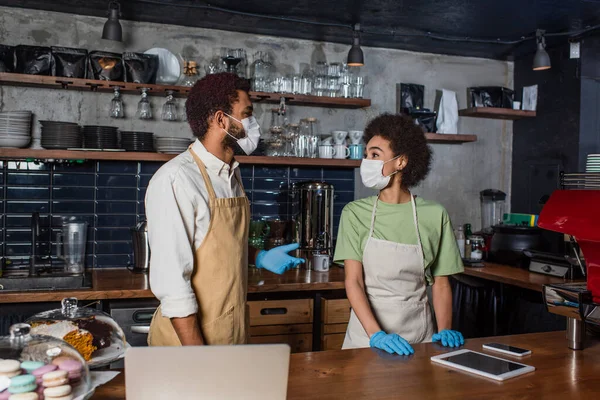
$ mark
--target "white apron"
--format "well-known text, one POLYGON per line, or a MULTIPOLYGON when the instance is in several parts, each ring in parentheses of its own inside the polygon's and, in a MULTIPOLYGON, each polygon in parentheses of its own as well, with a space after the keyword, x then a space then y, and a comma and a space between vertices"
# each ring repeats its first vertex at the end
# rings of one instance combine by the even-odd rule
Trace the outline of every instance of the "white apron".
MULTIPOLYGON (((410 343, 430 342, 433 334, 434 327, 432 315, 428 300, 423 254, 418 226, 415 201, 411 194, 411 201, 413 216, 417 237, 417 245, 402 244, 374 238, 373 236, 378 197, 374 201, 369 235, 365 247, 362 260, 364 275, 365 291, 373 313, 381 328, 387 333, 396 333, 410 343)), ((369 347, 369 337, 353 310, 352 310, 345 338, 342 349, 360 348, 369 347)))

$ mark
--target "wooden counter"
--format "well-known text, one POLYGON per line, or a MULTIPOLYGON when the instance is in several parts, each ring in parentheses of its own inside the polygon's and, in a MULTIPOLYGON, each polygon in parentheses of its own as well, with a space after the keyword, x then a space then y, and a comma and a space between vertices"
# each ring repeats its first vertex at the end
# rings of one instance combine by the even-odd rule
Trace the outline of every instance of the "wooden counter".
MULTIPOLYGON (((493 341, 525 348, 532 350, 532 355, 513 359, 536 367, 536 371, 501 383, 434 364, 430 360, 431 356, 448 351, 437 344, 414 344, 415 355, 410 357, 392 356, 382 351, 370 349, 345 350, 296 354, 291 355, 287 400, 302 399, 323 400, 346 399, 487 399, 588 399, 597 398, 600 391, 600 340, 590 341, 584 351, 573 351, 567 348, 564 331, 547 333, 475 339, 468 340, 464 347, 480 352, 482 344, 493 341)), ((120 374, 117 378, 98 389, 92 399, 116 400, 125 398, 124 374, 120 374)))
MULTIPOLYGON (((136 298, 153 298, 154 296, 149 288, 148 274, 135 274, 124 268, 122 269, 99 269, 93 270, 93 289, 51 291, 11 292, 0 292, 0 303, 19 303, 59 301, 65 297, 76 297, 81 300, 131 299, 136 298)), ((334 266, 327 272, 316 272, 303 269, 291 270, 282 275, 277 275, 267 271, 251 268, 249 272, 248 285, 248 293, 254 293, 333 290, 344 289, 344 269, 334 266)))
POLYGON ((510 266, 491 263, 486 262, 484 267, 471 267, 465 266, 464 274, 466 275, 515 286, 539 292, 542 292, 543 285, 564 283, 571 281, 565 279, 537 273, 529 272, 528 270, 510 266))

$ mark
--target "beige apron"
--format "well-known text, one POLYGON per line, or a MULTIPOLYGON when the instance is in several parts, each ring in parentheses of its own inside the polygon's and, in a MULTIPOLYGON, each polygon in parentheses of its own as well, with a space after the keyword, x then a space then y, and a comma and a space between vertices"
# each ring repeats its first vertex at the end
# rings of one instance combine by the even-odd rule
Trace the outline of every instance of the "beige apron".
MULTIPOLYGON (((432 315, 427 296, 423 254, 418 226, 416 207, 413 195, 411 201, 414 223, 417 235, 417 245, 402 244, 374 238, 373 235, 378 198, 376 198, 373 208, 369 235, 365 247, 362 260, 364 275, 365 291, 374 315, 380 326, 387 333, 396 333, 411 343, 417 343, 431 341, 434 327, 432 315)), ((342 349, 360 348, 369 347, 369 337, 353 310, 351 315, 342 349)))
MULTIPOLYGON (((194 266, 191 281, 199 306, 198 317, 204 341, 209 345, 247 344, 249 323, 246 305, 248 270, 247 266, 248 256, 248 236, 250 216, 249 202, 246 196, 231 198, 217 198, 204 164, 190 147, 190 151, 204 179, 209 195, 210 225, 208 231, 199 248, 195 251, 194 266)), ((152 346, 180 346, 181 344, 169 318, 162 316, 160 306, 153 317, 147 343, 152 346)))

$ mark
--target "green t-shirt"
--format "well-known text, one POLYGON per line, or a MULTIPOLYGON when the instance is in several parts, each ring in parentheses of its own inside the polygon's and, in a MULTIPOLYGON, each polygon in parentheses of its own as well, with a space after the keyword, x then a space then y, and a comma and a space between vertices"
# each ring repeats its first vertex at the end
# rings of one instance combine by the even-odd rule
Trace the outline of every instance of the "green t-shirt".
MULTIPOLYGON (((415 200, 420 234, 424 256, 427 281, 432 284, 432 276, 445 276, 463 272, 464 269, 451 223, 446 210, 440 205, 417 197, 415 200)), ((334 258, 335 262, 341 263, 345 260, 354 260, 362 262, 363 253, 369 233, 373 205, 376 197, 372 196, 367 198, 354 201, 346 205, 342 212, 334 258)), ((413 218, 411 202, 400 204, 392 204, 378 201, 374 230, 374 238, 405 244, 417 244, 417 237, 413 218)))

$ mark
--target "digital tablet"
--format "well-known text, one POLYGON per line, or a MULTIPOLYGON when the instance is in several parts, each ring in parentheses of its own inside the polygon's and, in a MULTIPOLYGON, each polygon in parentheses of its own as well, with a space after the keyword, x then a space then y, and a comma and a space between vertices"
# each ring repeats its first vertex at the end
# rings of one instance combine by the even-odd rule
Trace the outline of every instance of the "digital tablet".
POLYGON ((535 367, 476 352, 465 349, 430 357, 433 362, 489 378, 499 381, 503 381, 524 374, 535 371, 535 367))

